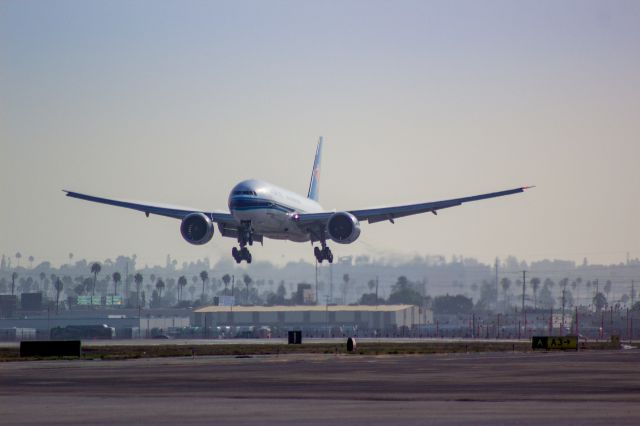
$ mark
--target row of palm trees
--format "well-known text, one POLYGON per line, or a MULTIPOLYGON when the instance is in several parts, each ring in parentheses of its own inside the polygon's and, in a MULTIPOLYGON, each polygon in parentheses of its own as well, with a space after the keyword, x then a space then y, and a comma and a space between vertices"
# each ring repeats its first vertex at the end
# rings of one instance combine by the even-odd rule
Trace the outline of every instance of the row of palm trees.
MULTIPOLYGON (((55 277, 54 284, 54 288, 56 292, 56 314, 59 310, 59 303, 60 295, 63 291, 64 285, 62 281, 59 277, 55 277)), ((11 296, 15 295, 15 289, 16 285, 15 284, 18 277, 18 273, 14 271, 11 275, 11 296)), ((43 281, 46 277, 45 273, 40 273, 40 280, 43 281)))
MULTIPOLYGON (((17 267, 21 266, 20 265, 20 261, 22 257, 22 255, 20 252, 16 252, 14 256, 16 259, 17 263, 17 267)), ((35 256, 31 255, 27 258, 30 264, 30 269, 33 269, 33 263, 35 260, 35 256)), ((74 255, 73 253, 69 253, 68 256, 70 261, 73 259, 74 255)), ((3 257, 4 259, 4 254, 3 257)))
MULTIPOLYGON (((177 280, 178 304, 183 300, 183 292, 188 283, 188 281, 185 275, 181 275, 177 280)), ((162 294, 166 287, 165 281, 161 278, 156 279, 153 273, 151 276, 152 283, 155 281, 155 287, 160 299, 162 299, 162 294)), ((201 298, 205 299, 206 283, 210 281, 208 271, 204 270, 200 272, 199 277, 202 282, 202 289, 201 298)), ((133 280, 136 286, 137 297, 140 298, 141 287, 145 277, 140 273, 135 273, 133 280)), ((90 269, 94 276, 94 284, 92 287, 92 295, 94 294, 97 281, 97 276, 101 270, 101 265, 96 262, 92 264, 90 269)), ((118 295, 117 288, 122 279, 120 272, 113 272, 112 277, 114 285, 114 294, 118 295)), ((235 278, 225 273, 221 278, 225 286, 225 294, 228 294, 228 286, 231 281, 235 282, 235 278)), ((243 274, 243 281, 247 289, 247 298, 249 293, 249 287, 253 280, 248 274, 243 274)))
MULTIPOLYGON (((534 308, 537 308, 538 300, 538 292, 541 286, 550 290, 557 284, 554 281, 548 278, 543 281, 539 277, 534 277, 529 280, 529 285, 531 288, 533 294, 534 308)), ((558 283, 563 293, 570 287, 572 291, 579 291, 583 282, 582 278, 579 277, 570 282, 569 278, 563 278, 558 283)), ((505 277, 500 280, 500 284, 503 291, 503 297, 506 304, 507 302, 508 292, 513 282, 509 278, 505 277)), ((592 281, 586 281, 585 286, 589 292, 593 287, 593 299, 600 293, 599 279, 596 279, 592 281)), ((608 299, 612 288, 612 282, 607 280, 602 289, 608 299)), ((521 286, 523 281, 517 280, 516 283, 521 286)), ((623 299, 627 299, 629 295, 623 295, 623 299)), ((635 299, 635 294, 631 294, 631 299, 635 299)), ((633 289, 631 293, 635 293, 633 289)), ((525 290, 523 287, 523 294, 525 290)))
MULTIPOLYGON (((17 263, 17 267, 20 267, 20 261, 22 257, 22 254, 19 252, 18 251, 15 255, 15 256, 17 263)), ((30 264, 30 268, 33 269, 33 262, 35 261, 35 257, 32 255, 31 255, 27 258, 30 264)))

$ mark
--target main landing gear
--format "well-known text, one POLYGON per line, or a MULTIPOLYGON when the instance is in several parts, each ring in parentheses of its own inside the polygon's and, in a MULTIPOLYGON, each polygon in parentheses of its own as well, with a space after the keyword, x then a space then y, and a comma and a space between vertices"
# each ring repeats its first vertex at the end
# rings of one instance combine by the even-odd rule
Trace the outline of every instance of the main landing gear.
POLYGON ((243 223, 238 235, 238 242, 240 246, 239 248, 233 247, 232 251, 232 255, 234 259, 238 264, 245 260, 249 265, 252 261, 252 257, 249 251, 246 246, 247 244, 251 246, 253 243, 253 239, 251 226, 250 222, 246 222, 248 223, 243 223))
POLYGON ((326 246, 326 242, 322 240, 322 248, 317 247, 314 247, 314 254, 318 262, 321 263, 326 259, 329 263, 333 263, 333 255, 329 247, 326 246))
POLYGON ((244 260, 246 260, 249 265, 252 261, 252 257, 251 254, 247 248, 246 247, 239 247, 241 248, 233 247, 232 250, 232 255, 235 260, 238 264, 242 262, 244 260))

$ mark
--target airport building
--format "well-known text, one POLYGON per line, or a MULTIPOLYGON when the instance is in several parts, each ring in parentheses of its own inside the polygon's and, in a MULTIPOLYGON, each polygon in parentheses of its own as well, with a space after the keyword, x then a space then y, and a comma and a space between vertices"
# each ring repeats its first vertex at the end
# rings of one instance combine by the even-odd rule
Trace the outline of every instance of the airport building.
POLYGON ((252 327, 257 328, 268 328, 277 333, 295 329, 304 331, 310 334, 326 335, 326 333, 338 334, 347 330, 351 331, 356 330, 365 334, 375 332, 383 334, 392 334, 402 329, 410 329, 433 322, 433 315, 431 310, 426 309, 411 305, 350 306, 338 305, 318 306, 300 305, 298 306, 207 306, 194 311, 193 324, 206 330, 217 330, 232 328, 252 327))

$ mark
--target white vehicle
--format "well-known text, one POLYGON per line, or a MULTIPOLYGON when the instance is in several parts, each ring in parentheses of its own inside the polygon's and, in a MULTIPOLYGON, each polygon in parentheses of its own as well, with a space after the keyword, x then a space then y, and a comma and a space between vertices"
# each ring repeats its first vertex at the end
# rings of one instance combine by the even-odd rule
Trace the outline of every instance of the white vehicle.
POLYGON ((103 198, 64 190, 67 196, 84 200, 137 210, 145 213, 147 217, 151 214, 181 219, 180 231, 186 241, 195 245, 201 245, 210 241, 214 234, 214 223, 222 236, 237 239, 239 246, 233 248, 232 255, 237 263, 244 261, 251 263, 252 257, 247 247, 266 238, 303 242, 320 243, 320 247, 314 246, 315 258, 321 263, 325 260, 332 264, 334 256, 327 244, 328 239, 340 244, 350 244, 357 240, 360 234, 360 221, 371 223, 386 221, 392 222, 400 217, 429 212, 436 214, 438 210, 456 206, 468 202, 520 193, 529 187, 525 187, 455 199, 379 208, 339 211, 327 211, 318 204, 320 170, 323 139, 321 136, 317 146, 307 198, 263 181, 252 179, 240 182, 230 192, 228 200, 229 212, 210 211, 180 207, 103 198))

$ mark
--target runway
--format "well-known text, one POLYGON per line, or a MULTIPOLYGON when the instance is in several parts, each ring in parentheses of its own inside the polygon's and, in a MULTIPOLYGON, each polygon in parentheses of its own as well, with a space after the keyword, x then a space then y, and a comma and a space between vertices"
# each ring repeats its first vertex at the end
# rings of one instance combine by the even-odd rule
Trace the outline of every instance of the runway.
POLYGON ((0 418, 4 423, 29 424, 44 422, 51 424, 172 424, 181 423, 200 424, 218 422, 248 424, 323 424, 339 422, 350 424, 460 424, 464 423, 483 424, 636 424, 640 414, 640 350, 612 351, 447 354, 402 356, 314 355, 309 354, 242 358, 216 357, 145 359, 118 361, 60 361, 12 362, 0 364, 0 418))

